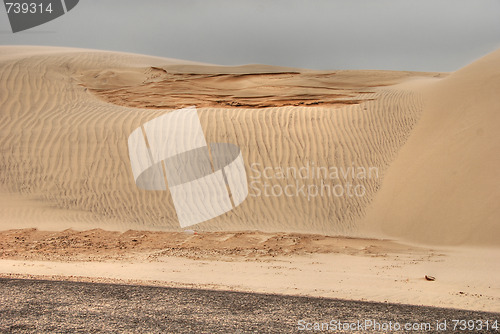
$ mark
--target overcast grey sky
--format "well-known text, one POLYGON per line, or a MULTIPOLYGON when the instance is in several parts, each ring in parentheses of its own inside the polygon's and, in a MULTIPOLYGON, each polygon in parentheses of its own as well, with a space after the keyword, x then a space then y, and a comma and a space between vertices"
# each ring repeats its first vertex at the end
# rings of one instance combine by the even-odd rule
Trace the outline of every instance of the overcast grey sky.
POLYGON ((67 46, 130 52, 228 65, 257 63, 317 69, 377 69, 439 71, 453 71, 500 47, 500 0, 248 0, 80 0, 79 5, 62 17, 38 27, 15 34, 11 32, 4 6, 0 7, 0 44, 67 46))

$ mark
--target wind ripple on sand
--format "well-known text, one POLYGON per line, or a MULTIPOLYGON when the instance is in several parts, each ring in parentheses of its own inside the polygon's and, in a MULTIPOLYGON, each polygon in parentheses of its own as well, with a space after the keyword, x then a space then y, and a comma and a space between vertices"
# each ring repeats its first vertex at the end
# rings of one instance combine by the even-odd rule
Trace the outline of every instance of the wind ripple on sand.
MULTIPOLYGON (((118 66, 139 66, 160 61, 154 58, 97 52, 61 52, 55 54, 5 59, 0 62, 0 147, 2 151, 0 186, 4 194, 17 194, 19 206, 11 206, 7 200, 1 207, 1 227, 16 228, 12 224, 37 227, 40 222, 57 216, 57 228, 64 229, 82 223, 94 227, 120 226, 124 229, 180 229, 169 191, 146 191, 136 188, 129 163, 127 140, 130 133, 142 124, 169 111, 161 109, 139 109, 107 103, 94 95, 75 79, 81 71, 100 70, 118 66), (23 199, 47 204, 43 215, 39 209, 24 210, 23 199)), ((372 93, 359 95, 367 102, 336 107, 296 107, 292 106, 252 109, 199 108, 199 116, 208 142, 229 142, 238 145, 242 151, 249 183, 266 167, 300 168, 307 165, 321 167, 377 167, 380 178, 365 179, 273 178, 257 180, 283 189, 287 184, 321 187, 322 182, 346 186, 347 182, 364 186, 367 194, 360 197, 317 196, 309 199, 305 196, 251 196, 256 192, 250 188, 250 196, 234 210, 197 226, 201 230, 259 230, 337 234, 352 232, 379 188, 385 171, 409 135, 420 114, 422 104, 418 95, 409 91, 374 88, 372 93)))

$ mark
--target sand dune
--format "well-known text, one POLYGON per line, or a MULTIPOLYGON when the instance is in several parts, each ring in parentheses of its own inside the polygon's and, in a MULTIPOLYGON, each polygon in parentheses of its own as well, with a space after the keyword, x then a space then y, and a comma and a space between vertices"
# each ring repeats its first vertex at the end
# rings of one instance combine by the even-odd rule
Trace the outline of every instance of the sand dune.
POLYGON ((419 122, 388 172, 381 188, 366 218, 366 224, 379 227, 386 234, 413 241, 440 244, 500 245, 498 237, 500 230, 500 179, 498 173, 500 162, 500 139, 498 129, 500 122, 500 103, 497 95, 500 90, 500 50, 488 55, 443 79, 410 83, 403 88, 412 88, 421 93, 426 102, 426 106, 419 122))
MULTIPOLYGON (((130 54, 75 49, 2 46, 0 52, 0 231, 0 276, 119 282, 317 296, 452 307, 498 312, 500 297, 498 282, 498 248, 474 249, 449 245, 499 246, 499 179, 495 174, 500 161, 498 133, 500 106, 496 95, 500 87, 500 50, 452 74, 381 71, 316 71, 260 65, 226 67, 130 54), (232 143, 240 148, 247 176, 249 195, 240 205, 224 214, 190 227, 194 231, 181 231, 170 190, 160 191, 142 190, 135 184, 128 148, 128 136, 145 123, 178 108, 196 105, 203 134, 208 143, 232 143), (276 193, 290 186, 292 196, 276 193), (427 274, 437 277, 432 283, 424 279, 427 274), (432 248, 407 243, 433 244, 432 248)), ((204 196, 211 196, 210 190, 202 189, 204 196)), ((206 200, 198 205, 210 206, 206 200)))
POLYGON ((259 65, 226 67, 190 63, 177 60, 97 51, 52 48, 0 47, 0 58, 0 185, 2 200, 0 207, 0 229, 30 227, 59 230, 101 228, 115 230, 180 230, 169 191, 144 191, 136 187, 130 166, 127 139, 131 132, 145 122, 180 107, 196 105, 207 142, 229 142, 239 146, 245 162, 250 194, 242 204, 230 212, 197 225, 196 230, 215 231, 250 230, 331 234, 366 235, 379 233, 412 241, 435 243, 498 243, 493 237, 498 230, 498 178, 493 173, 498 161, 498 138, 494 131, 499 115, 495 94, 499 81, 493 70, 499 61, 497 53, 447 77, 443 74, 381 71, 312 71, 259 65), (264 196, 264 186, 320 189, 325 184, 345 191, 349 186, 364 190, 362 196, 298 194, 290 196, 264 196), (336 178, 321 173, 308 177, 280 176, 278 171, 298 169, 305 166, 341 170, 365 168, 377 170, 371 177, 347 176, 336 178), (272 168, 271 178, 262 177, 267 168, 272 168), (486 74, 490 83, 484 87, 486 74))

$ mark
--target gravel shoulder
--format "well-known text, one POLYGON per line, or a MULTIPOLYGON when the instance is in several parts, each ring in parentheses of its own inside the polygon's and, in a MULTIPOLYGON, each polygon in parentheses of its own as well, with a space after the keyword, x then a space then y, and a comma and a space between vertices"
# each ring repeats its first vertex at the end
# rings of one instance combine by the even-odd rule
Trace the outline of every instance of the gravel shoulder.
MULTIPOLYGON (((78 332, 101 333, 130 333, 134 332, 161 333, 274 333, 317 332, 315 322, 323 326, 323 331, 340 333, 377 332, 376 328, 359 328, 342 330, 326 329, 325 324, 331 325, 336 320, 345 323, 372 321, 382 326, 411 323, 430 324, 430 330, 421 327, 417 332, 437 333, 436 322, 447 322, 447 330, 438 331, 444 333, 454 333, 452 319, 492 321, 500 320, 500 313, 488 313, 439 308, 318 298, 234 292, 132 285, 40 280, 10 279, 0 279, 0 333, 68 333, 78 332)), ((482 329, 475 332, 499 332, 492 329, 488 330, 482 329)), ((397 332, 393 330, 382 330, 379 332, 397 332)))

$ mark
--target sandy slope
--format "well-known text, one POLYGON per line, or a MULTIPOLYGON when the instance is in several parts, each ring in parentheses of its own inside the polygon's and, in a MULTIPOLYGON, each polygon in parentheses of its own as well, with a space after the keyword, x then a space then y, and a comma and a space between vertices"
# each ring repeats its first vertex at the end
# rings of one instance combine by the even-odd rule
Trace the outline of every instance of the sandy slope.
POLYGON ((199 109, 199 116, 208 142, 230 142, 240 146, 246 165, 249 182, 256 181, 247 200, 234 210, 197 226, 198 230, 237 230, 292 231, 335 234, 356 232, 356 225, 381 183, 382 176, 415 125, 422 109, 419 95, 407 90, 395 89, 386 86, 414 76, 430 77, 437 74, 374 71, 337 73, 304 71, 289 77, 290 69, 261 66, 247 66, 222 70, 218 67, 187 64, 180 66, 178 61, 133 55, 81 50, 34 48, 28 57, 28 47, 2 47, 4 56, 0 64, 1 85, 0 144, 2 151, 0 182, 6 200, 1 203, 1 224, 4 228, 37 226, 44 229, 84 228, 135 229, 178 229, 178 223, 169 192, 142 191, 135 186, 130 167, 127 144, 128 134, 145 122, 168 111, 161 109, 162 101, 169 100, 168 89, 158 93, 169 81, 169 73, 183 73, 181 77, 197 76, 200 80, 183 82, 185 98, 191 101, 207 101, 206 96, 218 90, 233 95, 235 86, 240 85, 240 98, 255 106, 266 100, 265 94, 285 97, 283 101, 270 101, 280 106, 293 99, 292 106, 249 109, 220 107, 199 109), (349 176, 332 179, 328 176, 255 178, 267 168, 299 168, 304 166, 347 168, 377 168, 377 173, 372 177, 360 178, 349 176), (302 187, 319 187, 323 184, 344 186, 339 191, 358 185, 363 187, 362 196, 309 195, 299 191, 293 197, 257 195, 267 186, 284 187, 291 183, 298 191, 302 187), (120 105, 108 103, 102 99, 125 96, 124 88, 130 89, 129 96, 151 96, 149 110, 132 98, 133 109, 123 97, 120 105), (330 107, 298 107, 293 105, 329 97, 330 107), (159 84, 149 94, 143 91, 149 84, 159 84), (224 76, 205 76, 216 71, 223 72, 224 76))
POLYGON ((238 208, 195 227, 200 230, 253 230, 337 234, 378 233, 412 241, 442 244, 470 243, 498 245, 499 179, 495 174, 500 157, 497 127, 500 115, 496 93, 500 85, 498 67, 500 55, 498 51, 447 77, 434 73, 367 71, 322 72, 258 65, 226 67, 189 63, 170 59, 87 50, 31 47, 0 47, 0 148, 3 154, 0 163, 1 228, 36 227, 47 229, 84 228, 175 230, 179 227, 169 191, 144 191, 137 188, 132 177, 127 148, 128 134, 146 121, 187 104, 200 105, 198 113, 208 142, 231 142, 241 147, 251 194, 238 208), (329 168, 356 170, 374 168, 374 174, 361 177, 351 174, 332 179, 329 168), (296 171, 305 166, 310 166, 308 177, 280 173, 289 168, 296 171), (348 196, 349 186, 362 189, 362 196, 348 196), (288 185, 293 185, 293 196, 277 195, 288 185), (334 185, 344 192, 341 196, 333 194, 334 185), (324 185, 330 187, 317 195, 324 185))
POLYGON ((409 88, 422 93, 426 106, 419 122, 388 172, 381 188, 366 218, 367 225, 380 227, 383 233, 407 240, 438 244, 453 244, 500 245, 500 178, 498 174, 500 162, 500 138, 498 129, 500 124, 500 49, 443 79, 418 81, 404 85, 405 90, 409 88))

